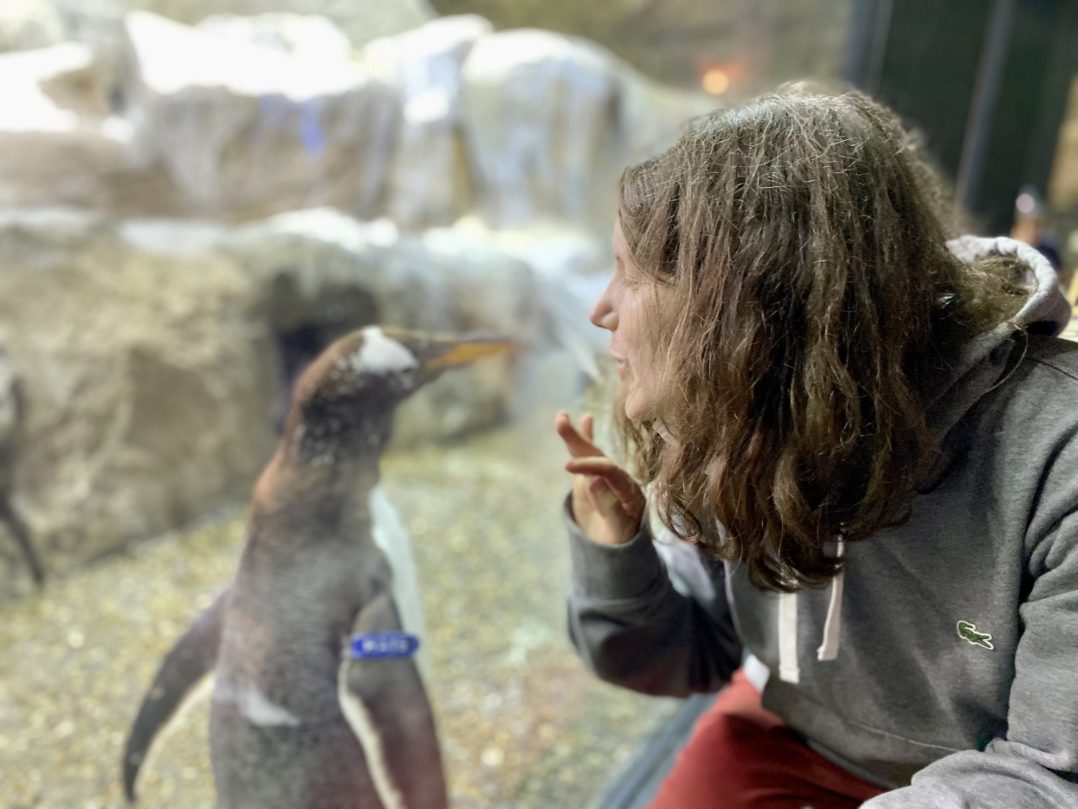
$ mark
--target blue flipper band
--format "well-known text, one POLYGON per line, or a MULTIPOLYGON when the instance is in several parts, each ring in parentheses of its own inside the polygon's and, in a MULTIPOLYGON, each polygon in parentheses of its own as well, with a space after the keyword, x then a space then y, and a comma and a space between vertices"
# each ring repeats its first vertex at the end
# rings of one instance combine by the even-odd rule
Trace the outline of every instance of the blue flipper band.
POLYGON ((419 646, 419 638, 415 635, 405 632, 393 631, 387 632, 364 633, 353 635, 350 640, 351 655, 353 659, 378 659, 410 657, 414 655, 419 646))

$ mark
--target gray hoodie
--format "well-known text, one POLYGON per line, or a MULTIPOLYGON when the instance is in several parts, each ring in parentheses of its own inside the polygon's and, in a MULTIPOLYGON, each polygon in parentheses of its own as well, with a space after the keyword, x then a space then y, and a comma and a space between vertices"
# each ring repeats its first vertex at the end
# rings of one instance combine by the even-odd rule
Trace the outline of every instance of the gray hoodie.
POLYGON ((1000 809, 1078 809, 1078 463, 1078 346, 1055 338, 1070 315, 1050 265, 1035 251, 1012 240, 965 237, 949 245, 962 259, 989 252, 1017 255, 1032 269, 1037 288, 1013 321, 981 335, 963 347, 929 407, 930 425, 943 438, 941 462, 912 504, 911 519, 863 541, 835 545, 846 561, 844 572, 825 586, 788 594, 767 593, 752 586, 741 566, 708 560, 666 532, 655 542, 646 526, 627 544, 612 547, 589 541, 569 519, 573 573, 569 605, 570 635, 584 661, 602 678, 646 693, 677 695, 718 689, 744 661, 765 680, 763 704, 803 735, 810 746, 850 771, 889 790, 863 805, 872 809, 996 807, 1000 809))

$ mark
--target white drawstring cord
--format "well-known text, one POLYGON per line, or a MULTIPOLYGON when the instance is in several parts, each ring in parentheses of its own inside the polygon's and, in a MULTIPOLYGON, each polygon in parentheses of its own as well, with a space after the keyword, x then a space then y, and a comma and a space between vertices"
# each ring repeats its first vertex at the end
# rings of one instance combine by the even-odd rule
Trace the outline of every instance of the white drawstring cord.
MULTIPOLYGON (((842 601, 844 586, 844 570, 840 570, 832 580, 829 604, 824 627, 822 643, 817 650, 817 661, 833 661, 837 656, 839 646, 842 612, 842 601)), ((836 557, 840 559, 844 556, 845 540, 840 534, 837 540, 837 548, 836 557)))
MULTIPOLYGON (((779 676, 782 681, 797 685, 800 677, 797 646, 798 592, 781 592, 779 598, 778 630, 779 658, 779 676)), ((822 641, 817 650, 817 661, 828 661, 836 659, 839 648, 841 630, 842 602, 844 587, 844 570, 840 570, 832 580, 829 603, 824 625, 822 641)), ((845 539, 839 534, 836 544, 836 557, 842 559, 845 549, 845 539)))
POLYGON ((779 676, 782 681, 795 684, 799 683, 799 673, 797 645, 798 593, 794 592, 781 592, 779 598, 779 676))

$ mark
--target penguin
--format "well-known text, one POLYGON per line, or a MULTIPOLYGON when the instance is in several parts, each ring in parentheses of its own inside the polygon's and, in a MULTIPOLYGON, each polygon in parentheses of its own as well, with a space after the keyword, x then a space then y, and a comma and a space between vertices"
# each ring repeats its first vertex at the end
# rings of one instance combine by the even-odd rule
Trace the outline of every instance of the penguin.
POLYGON ((278 448, 254 486, 244 550, 233 582, 191 625, 162 663, 132 725, 124 750, 122 773, 125 795, 134 802, 136 777, 153 740, 211 672, 210 747, 218 809, 442 809, 449 802, 434 719, 414 653, 418 641, 414 574, 408 545, 390 542, 378 518, 393 512, 379 489, 379 458, 390 437, 394 410, 406 397, 446 370, 510 348, 508 341, 490 338, 452 339, 370 326, 336 340, 302 373, 278 448))

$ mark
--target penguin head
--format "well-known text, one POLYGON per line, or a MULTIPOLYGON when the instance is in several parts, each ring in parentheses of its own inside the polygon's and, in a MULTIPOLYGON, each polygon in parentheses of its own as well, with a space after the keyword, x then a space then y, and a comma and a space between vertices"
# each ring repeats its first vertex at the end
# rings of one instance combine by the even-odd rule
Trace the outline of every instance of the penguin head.
POLYGON ((302 375, 297 383, 292 408, 284 435, 297 443, 300 457, 314 464, 327 463, 361 452, 379 453, 389 439, 394 411, 403 400, 447 370, 508 349, 512 344, 505 340, 486 337, 447 337, 369 325, 340 338, 323 351, 302 375))

